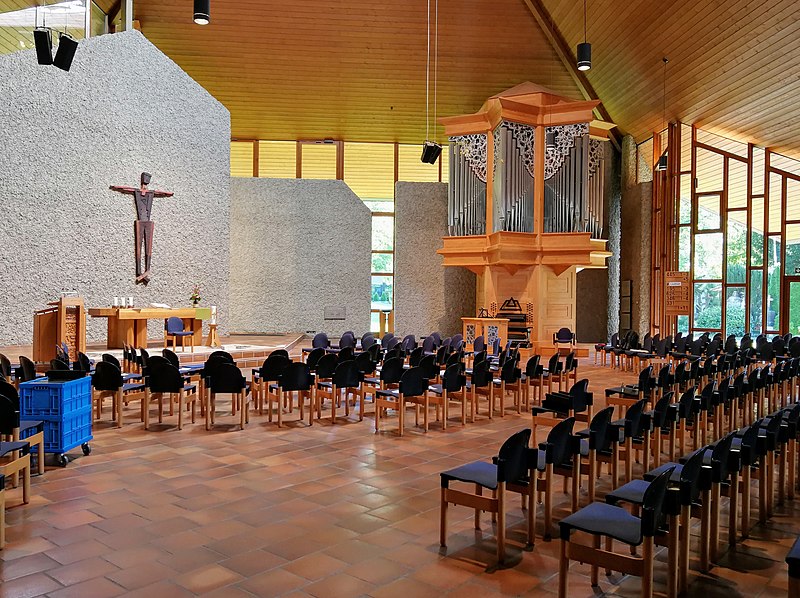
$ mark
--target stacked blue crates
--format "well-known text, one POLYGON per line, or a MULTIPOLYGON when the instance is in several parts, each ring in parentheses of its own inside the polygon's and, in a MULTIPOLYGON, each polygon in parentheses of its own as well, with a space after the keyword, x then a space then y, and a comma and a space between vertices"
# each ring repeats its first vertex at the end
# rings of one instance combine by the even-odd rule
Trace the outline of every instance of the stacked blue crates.
POLYGON ((20 384, 20 411, 22 420, 42 420, 44 424, 44 451, 50 453, 63 454, 76 447, 89 442, 92 438, 92 399, 91 378, 87 376, 75 380, 55 382, 36 380, 20 384))

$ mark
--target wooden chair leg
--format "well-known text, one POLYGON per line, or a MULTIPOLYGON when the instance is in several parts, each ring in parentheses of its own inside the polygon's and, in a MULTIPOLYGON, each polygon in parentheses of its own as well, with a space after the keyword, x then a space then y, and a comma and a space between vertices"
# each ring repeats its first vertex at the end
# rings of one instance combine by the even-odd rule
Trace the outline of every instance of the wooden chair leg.
POLYGON ((653 594, 654 537, 650 536, 644 538, 642 554, 643 564, 642 589, 642 596, 645 598, 652 598, 653 594))
POLYGON ((568 541, 562 539, 561 542, 559 564, 559 571, 558 594, 559 598, 567 598, 568 594, 568 578, 567 580, 569 566, 568 551, 568 541))
POLYGON ((497 542, 498 560, 501 564, 505 562, 505 527, 506 523, 505 506, 505 482, 498 482, 497 505, 498 510, 497 517, 497 542))
POLYGON ((443 485, 440 492, 440 545, 442 548, 446 548, 447 513, 448 503, 445 497, 446 495, 446 489, 443 485))

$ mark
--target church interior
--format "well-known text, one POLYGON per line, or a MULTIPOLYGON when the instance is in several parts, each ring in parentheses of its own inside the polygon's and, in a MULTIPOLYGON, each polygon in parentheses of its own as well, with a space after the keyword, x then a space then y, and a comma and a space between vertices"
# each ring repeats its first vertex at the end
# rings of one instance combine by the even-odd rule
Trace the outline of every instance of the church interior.
POLYGON ((0 597, 224 597, 653 596, 800 597, 800 106, 800 27, 794 2, 549 0, 363 2, 355 0, 0 0, 0 369, 0 597))

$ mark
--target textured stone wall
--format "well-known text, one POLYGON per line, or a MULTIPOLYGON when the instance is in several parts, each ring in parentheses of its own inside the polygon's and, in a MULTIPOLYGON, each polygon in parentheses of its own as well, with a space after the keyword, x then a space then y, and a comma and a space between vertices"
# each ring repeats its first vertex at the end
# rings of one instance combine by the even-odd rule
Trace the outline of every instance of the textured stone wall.
MULTIPOLYGON (((81 40, 70 73, 37 64, 34 50, 0 56, 0 249, 0 345, 32 342, 32 313, 65 290, 76 290, 89 306, 110 306, 113 296, 133 296, 137 306, 158 302, 188 307, 193 282, 202 285, 203 305, 220 305, 221 330, 225 330, 228 304, 229 168, 230 118, 227 110, 137 31, 81 40), (137 186, 141 171, 153 173, 152 187, 175 192, 174 198, 155 200, 152 217, 155 227, 151 284, 135 286, 133 223, 136 216, 132 197, 109 191, 109 184, 137 186)), ((88 319, 89 341, 106 339, 106 321, 88 319)), ((151 338, 162 335, 163 322, 151 322, 151 338)))
POLYGON ((444 335, 451 335, 462 331, 461 317, 475 315, 476 278, 474 274, 463 268, 444 268, 442 264, 443 258, 435 252, 442 247, 442 237, 447 235, 447 185, 440 183, 425 183, 397 182, 395 196, 395 329, 397 335, 414 334, 418 336, 439 330, 444 335))
POLYGON ((607 306, 607 328, 605 340, 609 340, 612 335, 619 330, 620 298, 620 263, 621 241, 621 168, 622 162, 620 152, 609 142, 606 146, 605 176, 604 180, 605 186, 605 198, 608 240, 607 249, 613 255, 607 259, 608 273, 607 306))
POLYGON ((371 230, 371 212, 344 182, 306 179, 268 179, 232 178, 231 183, 231 330, 244 333, 271 333, 321 331, 336 335, 350 329, 360 334, 369 329, 370 312, 371 230), (325 308, 345 307, 345 320, 324 320, 325 308))
POLYGON ((636 158, 635 143, 629 135, 623 141, 622 164, 621 232, 620 271, 621 280, 632 280, 632 305, 631 326, 642 335, 650 329, 651 235, 652 205, 652 182, 636 183, 636 158))

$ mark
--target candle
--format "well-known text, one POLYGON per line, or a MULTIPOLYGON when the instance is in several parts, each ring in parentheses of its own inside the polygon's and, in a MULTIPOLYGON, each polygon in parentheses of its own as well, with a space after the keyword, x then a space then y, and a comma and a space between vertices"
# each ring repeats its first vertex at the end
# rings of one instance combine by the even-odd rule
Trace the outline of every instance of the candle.
POLYGON ((114 307, 118 307, 119 305, 119 297, 115 296, 113 299, 113 305, 114 307))
POLYGON ((210 323, 212 324, 216 324, 217 308, 217 307, 212 305, 211 308, 211 318, 210 323))

